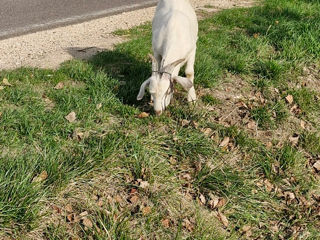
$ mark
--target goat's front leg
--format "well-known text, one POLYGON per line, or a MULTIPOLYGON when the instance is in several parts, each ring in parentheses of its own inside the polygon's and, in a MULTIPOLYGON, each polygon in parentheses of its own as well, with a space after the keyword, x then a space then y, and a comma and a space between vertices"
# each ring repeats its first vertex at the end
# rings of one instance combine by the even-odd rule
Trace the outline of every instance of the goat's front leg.
MULTIPOLYGON (((194 81, 194 65, 195 61, 196 49, 194 49, 191 54, 187 62, 186 68, 185 71, 186 76, 192 83, 193 85, 194 81)), ((188 92, 188 98, 187 96, 188 102, 190 102, 196 101, 197 98, 194 86, 192 86, 188 92)))

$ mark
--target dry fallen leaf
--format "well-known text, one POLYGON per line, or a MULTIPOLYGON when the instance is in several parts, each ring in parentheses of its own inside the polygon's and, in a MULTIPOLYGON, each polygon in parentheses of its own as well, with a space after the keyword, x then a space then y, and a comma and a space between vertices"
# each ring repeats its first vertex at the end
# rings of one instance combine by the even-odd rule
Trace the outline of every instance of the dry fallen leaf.
POLYGON ((72 205, 71 204, 67 204, 65 207, 65 209, 67 212, 72 213, 73 212, 72 205))
POLYGON ((150 114, 145 112, 143 112, 139 114, 138 117, 139 118, 141 119, 149 117, 150 114))
POLYGON ((139 186, 144 189, 148 187, 149 187, 149 183, 146 181, 141 181, 139 186))
POLYGON ((120 195, 116 195, 118 196, 115 196, 115 201, 118 203, 122 203, 123 201, 123 200, 120 195))
POLYGON ((190 123, 190 121, 185 119, 184 118, 181 122, 181 126, 183 127, 189 125, 190 123))
POLYGON ((251 228, 251 226, 249 225, 244 225, 242 228, 243 233, 244 232, 248 232, 251 228))
POLYGON ((187 173, 183 175, 182 178, 183 179, 187 181, 190 181, 192 178, 190 174, 187 173))
POLYGON ((63 88, 64 88, 64 83, 63 82, 59 82, 54 88, 54 89, 59 90, 63 88))
POLYGON ((0 90, 2 90, 6 88, 4 86, 0 86, 0 90))
POLYGON ((65 115, 65 119, 69 121, 71 123, 73 123, 76 119, 76 113, 74 112, 69 113, 66 117, 65 115))
POLYGON ((225 198, 219 198, 219 201, 216 207, 219 208, 220 208, 226 205, 227 202, 225 198))
POLYGON ((169 228, 170 226, 170 220, 168 219, 163 219, 162 222, 162 226, 165 228, 169 228))
POLYGON ((215 196, 212 194, 210 196, 211 201, 210 199, 208 203, 208 204, 212 210, 213 209, 216 208, 219 202, 219 197, 215 196))
POLYGON ((84 217, 88 215, 88 212, 86 211, 83 212, 79 214, 80 217, 84 217))
POLYGON ((286 199, 290 200, 294 200, 295 198, 295 194, 291 192, 284 192, 284 195, 286 199))
POLYGON ((48 175, 47 171, 43 170, 45 171, 43 171, 37 176, 33 179, 33 182, 41 182, 47 179, 48 175))
POLYGON ((189 232, 192 232, 194 228, 193 224, 188 220, 190 219, 184 219, 182 224, 184 228, 185 227, 189 232))
POLYGON ((217 215, 219 220, 220 220, 225 227, 228 227, 229 222, 226 216, 224 215, 219 211, 218 210, 218 215, 217 215))
POLYGON ((264 182, 266 191, 269 192, 271 192, 273 188, 273 184, 267 179, 265 179, 264 182))
POLYGON ((313 167, 318 171, 320 171, 320 160, 319 160, 313 164, 313 167))
POLYGON ((259 33, 257 33, 253 34, 254 39, 255 38, 258 38, 259 37, 259 33))
POLYGON ((267 142, 266 145, 267 148, 272 148, 273 145, 272 142, 267 142))
POLYGON ((147 207, 149 206, 145 207, 142 209, 142 211, 143 215, 147 215, 151 213, 151 207, 147 207))
POLYGON ((301 128, 304 129, 305 129, 306 125, 306 122, 302 120, 301 119, 300 124, 301 128))
POLYGON ((247 124, 247 128, 252 130, 256 130, 257 126, 256 128, 256 122, 255 121, 251 121, 247 124))
POLYGON ((294 136, 289 137, 289 140, 292 145, 296 146, 298 144, 299 140, 299 135, 297 134, 292 135, 294 136))
POLYGON ((86 218, 84 218, 83 221, 83 225, 89 228, 92 228, 93 226, 93 224, 90 219, 86 218))
POLYGON ((205 135, 209 137, 212 133, 213 132, 211 128, 206 128, 204 129, 200 129, 201 132, 205 134, 205 135))
POLYGON ((98 110, 102 107, 102 103, 100 103, 96 105, 96 109, 98 110))
POLYGON ((206 204, 206 199, 201 193, 199 197, 201 203, 204 205, 206 204))
POLYGON ((75 129, 73 133, 72 137, 74 140, 78 140, 79 141, 83 139, 85 134, 78 129, 75 129))
POLYGON ((98 206, 101 207, 105 204, 104 203, 102 199, 100 199, 97 203, 98 206))
POLYGON ((138 202, 139 198, 139 197, 135 195, 133 196, 128 200, 132 203, 133 204, 134 204, 138 202))
POLYGON ((52 209, 53 209, 55 213, 60 214, 61 214, 61 208, 57 207, 59 206, 53 205, 52 204, 52 209))
POLYGON ((73 222, 74 218, 74 214, 72 213, 70 214, 68 214, 67 217, 67 221, 69 222, 73 222))
POLYGON ((285 99, 286 99, 286 101, 290 104, 292 104, 294 100, 292 95, 288 95, 285 99))
POLYGON ((229 137, 225 137, 223 141, 221 142, 219 146, 222 147, 224 147, 228 145, 230 141, 230 138, 229 137))
POLYGON ((10 84, 7 78, 4 78, 3 81, 2 81, 5 86, 12 86, 11 82, 10 84))

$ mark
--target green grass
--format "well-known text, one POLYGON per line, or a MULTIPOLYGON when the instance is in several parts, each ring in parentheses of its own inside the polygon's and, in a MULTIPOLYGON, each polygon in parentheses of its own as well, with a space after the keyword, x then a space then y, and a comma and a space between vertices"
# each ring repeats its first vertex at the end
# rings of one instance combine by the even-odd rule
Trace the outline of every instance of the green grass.
POLYGON ((116 46, 114 50, 100 53, 88 61, 69 61, 56 70, 23 68, 11 71, 0 71, 0 79, 7 78, 12 85, 0 90, 0 221, 0 238, 11 237, 18 239, 64 239, 72 237, 82 239, 214 239, 295 239, 318 239, 319 220, 317 216, 319 190, 319 173, 312 167, 320 154, 319 127, 319 88, 301 85, 302 69, 320 61, 320 1, 294 0, 267 0, 252 8, 224 10, 201 21, 196 66, 196 87, 202 100, 193 105, 188 105, 182 92, 178 91, 174 102, 161 117, 154 116, 146 98, 140 103, 135 100, 141 83, 149 77, 151 67, 147 56, 151 51, 151 24, 115 33, 128 37, 128 41, 116 46), (69 221, 66 204, 72 204, 72 217, 79 217, 86 210, 93 227, 86 227, 82 219, 69 221), (210 201, 213 195, 225 200, 223 205, 212 209, 210 201), (216 217, 217 209, 228 218, 229 224, 225 228, 216 217), (71 123, 64 118, 74 110, 77 120, 71 123), (141 111, 151 112, 151 116, 142 120, 137 117, 141 111), (257 129, 248 129, 248 120, 256 122, 257 129), (296 144, 291 143, 289 136, 299 136, 296 144), (250 226, 250 234, 242 232, 243 226, 250 226), (293 95, 293 103, 287 103, 285 97, 293 95), (60 82, 64 83, 63 89, 53 89, 60 82), (227 136, 230 141, 224 146, 219 146, 227 136), (242 97, 233 99, 232 94, 237 94, 241 91, 242 97), (42 173, 47 173, 47 177, 35 181, 42 173), (241 102, 241 113, 235 112, 241 102), (228 118, 238 114, 233 122, 228 118), (299 126, 302 119, 307 127, 299 126), (232 95, 226 99, 220 97, 226 95, 232 95))

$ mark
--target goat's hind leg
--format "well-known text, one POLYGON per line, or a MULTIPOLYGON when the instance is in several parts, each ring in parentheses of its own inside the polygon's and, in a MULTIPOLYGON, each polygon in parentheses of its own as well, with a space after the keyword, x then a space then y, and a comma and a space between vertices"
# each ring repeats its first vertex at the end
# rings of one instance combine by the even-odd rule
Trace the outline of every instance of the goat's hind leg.
MULTIPOLYGON (((195 50, 194 49, 190 55, 189 59, 188 59, 185 71, 186 76, 192 83, 193 85, 194 81, 194 65, 195 61, 196 49, 195 50)), ((194 86, 192 86, 188 92, 188 98, 187 96, 188 102, 192 102, 197 100, 197 98, 194 86)))

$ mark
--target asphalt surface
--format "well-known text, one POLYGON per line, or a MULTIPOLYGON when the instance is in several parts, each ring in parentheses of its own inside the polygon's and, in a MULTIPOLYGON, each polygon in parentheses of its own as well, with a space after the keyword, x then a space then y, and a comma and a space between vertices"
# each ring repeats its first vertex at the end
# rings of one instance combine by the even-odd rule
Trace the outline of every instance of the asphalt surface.
POLYGON ((149 6, 155 5, 156 0, 0 0, 0 39, 2 39, 37 31, 75 23, 83 22, 88 20, 136 9, 149 6))

